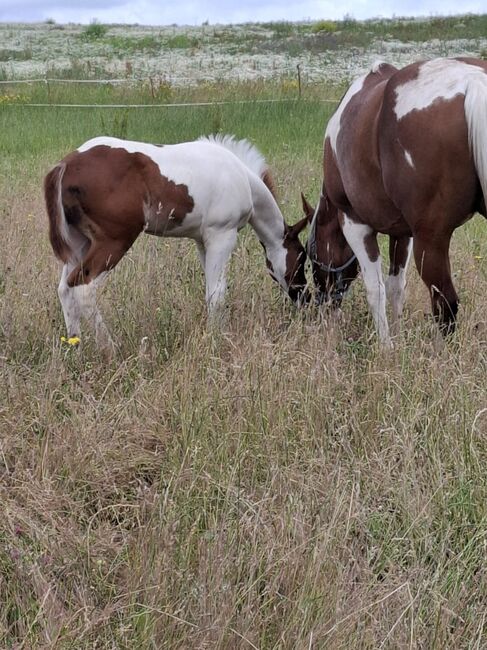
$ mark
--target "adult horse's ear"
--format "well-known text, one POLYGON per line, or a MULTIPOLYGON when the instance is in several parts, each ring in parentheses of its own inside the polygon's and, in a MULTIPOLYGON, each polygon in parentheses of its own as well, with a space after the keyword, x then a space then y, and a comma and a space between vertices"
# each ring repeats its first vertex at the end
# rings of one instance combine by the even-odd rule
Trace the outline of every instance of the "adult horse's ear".
POLYGON ((314 209, 309 203, 303 193, 301 191, 301 197, 303 210, 305 215, 308 222, 310 224, 314 215, 314 209))
POLYGON ((286 226, 286 238, 297 238, 302 231, 308 224, 308 218, 307 216, 302 219, 291 226, 286 226))

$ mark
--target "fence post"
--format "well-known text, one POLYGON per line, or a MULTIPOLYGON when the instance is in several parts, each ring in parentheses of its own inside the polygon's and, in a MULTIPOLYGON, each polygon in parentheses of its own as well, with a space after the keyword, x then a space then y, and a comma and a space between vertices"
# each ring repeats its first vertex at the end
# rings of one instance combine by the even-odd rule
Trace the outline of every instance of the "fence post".
POLYGON ((297 67, 298 85, 298 98, 301 99, 301 78, 300 65, 298 62, 297 67))
POLYGON ((49 81, 46 72, 45 85, 46 83, 47 93, 47 99, 49 104, 51 104, 51 97, 49 81))

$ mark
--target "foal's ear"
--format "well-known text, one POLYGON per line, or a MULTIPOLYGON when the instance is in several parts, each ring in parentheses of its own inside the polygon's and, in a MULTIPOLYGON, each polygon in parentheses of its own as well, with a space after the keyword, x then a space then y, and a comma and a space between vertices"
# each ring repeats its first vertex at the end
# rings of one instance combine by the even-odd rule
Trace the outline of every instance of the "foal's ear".
POLYGON ((314 209, 309 203, 303 193, 301 191, 301 197, 303 210, 305 215, 308 222, 311 223, 312 219, 314 215, 314 209))
POLYGON ((308 218, 307 216, 302 219, 291 226, 286 226, 286 238, 297 238, 302 231, 308 224, 308 218))

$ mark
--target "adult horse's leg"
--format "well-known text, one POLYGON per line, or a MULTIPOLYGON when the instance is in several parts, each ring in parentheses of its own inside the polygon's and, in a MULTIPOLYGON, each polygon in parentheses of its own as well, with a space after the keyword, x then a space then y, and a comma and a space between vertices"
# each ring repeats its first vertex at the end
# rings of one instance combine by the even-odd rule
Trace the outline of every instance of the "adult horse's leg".
POLYGON ((208 311, 209 325, 218 325, 220 320, 222 308, 226 290, 226 269, 228 261, 237 241, 237 229, 232 229, 225 232, 217 231, 213 230, 205 234, 205 265, 206 287, 206 299, 208 311))
POLYGON ((405 298, 406 273, 409 262, 412 249, 412 237, 406 237, 396 238, 391 236, 389 239, 389 261, 390 259, 389 274, 386 283, 386 291, 387 297, 391 304, 392 310, 392 328, 397 329, 399 320, 402 314, 405 298))
POLYGON ((381 266, 381 259, 375 231, 369 226, 352 221, 348 216, 344 214, 342 228, 348 242, 358 259, 367 293, 368 302, 373 316, 380 340, 385 346, 390 347, 391 343, 386 313, 386 295, 381 266))
POLYGON ((420 275, 430 291, 433 313, 442 333, 446 335, 453 333, 455 329, 458 306, 458 297, 452 282, 449 255, 449 247, 451 234, 424 232, 419 231, 414 233, 413 245, 414 249, 415 262, 420 275))

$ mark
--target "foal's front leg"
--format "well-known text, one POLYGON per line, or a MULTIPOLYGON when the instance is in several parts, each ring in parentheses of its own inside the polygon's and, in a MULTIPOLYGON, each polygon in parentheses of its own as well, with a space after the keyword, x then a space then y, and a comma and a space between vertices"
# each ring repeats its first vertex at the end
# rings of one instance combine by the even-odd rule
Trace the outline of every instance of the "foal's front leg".
POLYGON ((367 293, 368 302, 371 310, 381 343, 388 347, 392 347, 386 313, 386 292, 382 274, 380 253, 377 241, 376 232, 369 226, 355 222, 343 213, 342 230, 348 242, 358 259, 367 293))
POLYGON ((237 230, 233 229, 228 231, 223 232, 213 229, 206 233, 204 241, 205 254, 204 258, 205 264, 206 288, 206 299, 208 311, 208 318, 210 325, 218 325, 221 318, 221 311, 223 306, 226 289, 226 269, 228 261, 237 241, 237 230))

